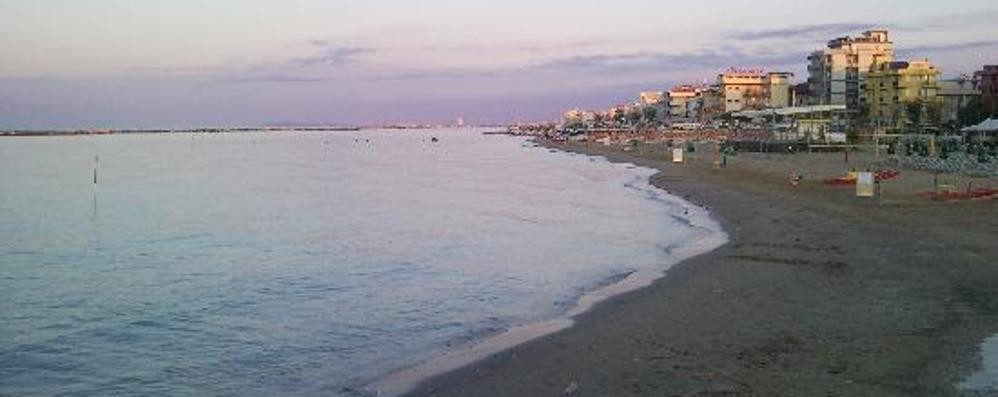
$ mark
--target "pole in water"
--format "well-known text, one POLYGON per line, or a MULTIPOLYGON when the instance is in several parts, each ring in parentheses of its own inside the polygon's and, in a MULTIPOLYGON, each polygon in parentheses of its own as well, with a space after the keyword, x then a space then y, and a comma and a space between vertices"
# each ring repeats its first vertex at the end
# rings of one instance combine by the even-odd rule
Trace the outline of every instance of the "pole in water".
POLYGON ((95 156, 95 162, 93 172, 93 208, 92 219, 96 220, 98 215, 98 178, 99 158, 99 154, 95 156))

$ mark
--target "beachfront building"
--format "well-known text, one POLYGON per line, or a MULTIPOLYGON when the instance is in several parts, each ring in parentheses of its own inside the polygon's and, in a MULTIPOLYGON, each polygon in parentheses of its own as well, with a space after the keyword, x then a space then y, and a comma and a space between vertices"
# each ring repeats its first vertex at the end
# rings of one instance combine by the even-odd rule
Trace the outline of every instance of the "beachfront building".
POLYGON ((645 123, 656 124, 664 121, 668 116, 669 112, 668 105, 668 101, 666 97, 666 93, 662 91, 648 91, 640 93, 637 105, 642 115, 642 119, 645 123))
POLYGON ((665 93, 660 91, 649 91, 645 92, 641 92, 639 95, 639 103, 643 106, 654 106, 662 104, 665 102, 665 93))
POLYGON ((918 60, 914 61, 896 61, 879 64, 866 77, 866 91, 868 116, 873 126, 889 128, 900 128, 910 125, 936 124, 940 121, 938 95, 939 89, 938 78, 940 71, 927 60, 918 60))
POLYGON ((837 143, 846 143, 847 135, 843 132, 836 132, 832 128, 845 109, 845 105, 810 105, 805 106, 743 111, 732 113, 732 117, 747 120, 757 124, 767 123, 767 120, 780 120, 780 123, 770 123, 773 138, 777 140, 790 141, 806 140, 810 142, 837 143))
POLYGON ((816 51, 808 56, 808 80, 810 95, 809 105, 846 105, 849 112, 858 113, 866 100, 865 95, 867 74, 878 65, 891 62, 894 56, 894 46, 890 39, 888 30, 868 30, 859 37, 842 37, 829 41, 825 49, 816 51))
POLYGON ((670 117, 674 119, 680 119, 685 121, 695 119, 698 107, 698 99, 701 94, 701 88, 696 86, 687 84, 674 87, 668 91, 668 104, 670 117))
POLYGON ((563 125, 568 126, 588 126, 593 124, 596 119, 596 112, 578 109, 572 109, 563 113, 563 125))
POLYGON ((982 96, 975 85, 973 80, 967 76, 961 76, 957 78, 939 81, 939 89, 937 94, 941 108, 941 122, 944 124, 958 124, 960 111, 970 105, 973 101, 977 100, 982 96))
POLYGON ((768 101, 767 106, 775 109, 789 107, 793 105, 793 96, 792 87, 793 73, 787 72, 771 72, 767 74, 764 84, 765 95, 768 101))
POLYGON ((636 113, 640 114, 641 110, 641 107, 639 103, 626 103, 615 105, 608 109, 605 113, 606 122, 617 127, 622 127, 632 123, 634 114, 636 113))
POLYGON ((694 118, 704 124, 716 119, 725 112, 726 105, 725 100, 725 93, 723 89, 720 85, 711 85, 702 89, 699 97, 695 102, 697 110, 694 118))
POLYGON ((982 110, 987 114, 994 116, 998 116, 998 65, 985 65, 982 70, 975 73, 975 83, 981 95, 982 110))
POLYGON ((750 69, 732 68, 727 71, 718 75, 718 83, 721 87, 724 94, 724 112, 734 112, 746 110, 757 110, 767 108, 780 108, 790 106, 790 93, 791 81, 793 74, 788 72, 774 72, 766 73, 761 69, 750 69))
POLYGON ((757 110, 763 108, 766 104, 764 83, 765 75, 761 69, 746 69, 732 68, 727 71, 718 75, 718 83, 721 87, 724 94, 724 110, 726 113, 747 110, 757 110))

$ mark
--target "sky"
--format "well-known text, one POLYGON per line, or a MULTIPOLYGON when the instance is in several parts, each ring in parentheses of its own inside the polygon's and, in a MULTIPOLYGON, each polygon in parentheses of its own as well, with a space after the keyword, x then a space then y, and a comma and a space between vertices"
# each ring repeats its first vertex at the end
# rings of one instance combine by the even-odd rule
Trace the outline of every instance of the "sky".
POLYGON ((993 0, 840 0, 816 2, 783 0, 730 1, 616 0, 501 0, 0 0, 0 129, 131 128, 164 128, 305 124, 449 123, 460 117, 477 124, 553 120, 566 108, 602 108, 635 99, 639 91, 664 90, 677 83, 713 81, 718 73, 732 66, 793 71, 798 82, 804 82, 807 53, 822 48, 828 40, 876 27, 890 28, 900 58, 929 58, 950 78, 998 62, 998 3, 993 0))

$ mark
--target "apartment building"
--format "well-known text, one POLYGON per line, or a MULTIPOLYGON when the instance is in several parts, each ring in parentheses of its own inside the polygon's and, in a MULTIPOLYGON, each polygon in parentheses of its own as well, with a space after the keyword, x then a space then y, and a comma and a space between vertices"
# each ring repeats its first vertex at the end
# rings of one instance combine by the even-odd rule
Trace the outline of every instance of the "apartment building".
POLYGON ((894 53, 894 45, 887 30, 868 30, 859 37, 842 37, 829 41, 825 49, 813 52, 808 58, 808 83, 811 96, 808 103, 812 105, 845 105, 850 112, 857 113, 866 101, 866 78, 869 72, 878 65, 893 61, 894 53))
POLYGON ((866 93, 869 118, 874 126, 900 128, 910 124, 925 124, 933 121, 932 112, 939 109, 938 93, 939 89, 938 78, 941 72, 927 60, 917 60, 913 61, 896 61, 879 64, 866 77, 866 93), (910 109, 914 106, 919 107, 914 112, 910 109), (920 120, 912 120, 915 116, 920 120))

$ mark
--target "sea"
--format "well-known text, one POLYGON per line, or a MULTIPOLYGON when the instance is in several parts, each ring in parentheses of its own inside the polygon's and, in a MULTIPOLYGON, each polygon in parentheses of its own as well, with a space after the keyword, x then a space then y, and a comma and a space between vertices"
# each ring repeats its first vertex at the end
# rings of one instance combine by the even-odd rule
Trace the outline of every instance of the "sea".
POLYGON ((587 295, 639 273, 661 273, 693 253, 707 251, 723 243, 723 232, 705 211, 649 185, 654 170, 538 147, 526 138, 484 134, 478 129, 144 134, 0 138, 0 395, 25 396, 76 395, 123 396, 127 395, 352 396, 379 379, 518 327, 565 316, 587 295))

